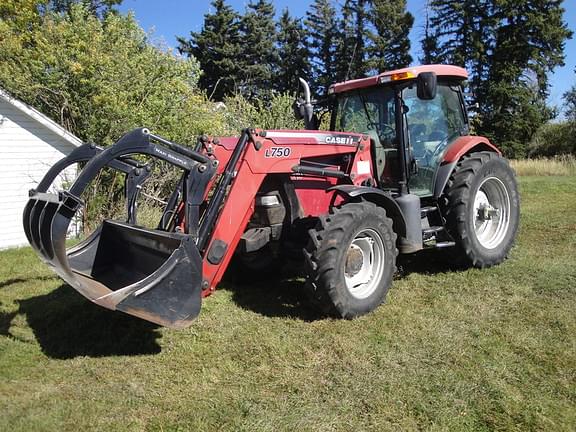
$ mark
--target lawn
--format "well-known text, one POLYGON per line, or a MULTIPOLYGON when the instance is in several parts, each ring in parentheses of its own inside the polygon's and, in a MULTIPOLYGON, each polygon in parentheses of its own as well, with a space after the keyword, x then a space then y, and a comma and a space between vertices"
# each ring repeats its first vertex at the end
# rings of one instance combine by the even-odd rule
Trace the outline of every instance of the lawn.
POLYGON ((150 430, 169 431, 237 430, 241 431, 482 430, 576 430, 576 177, 521 177, 522 213, 520 236, 509 260, 497 267, 485 270, 457 270, 427 254, 401 263, 401 272, 390 291, 387 303, 370 315, 351 321, 324 319, 307 306, 299 279, 240 288, 229 281, 204 303, 200 319, 184 331, 167 330, 91 304, 52 274, 28 248, 0 252, 0 431, 150 430))

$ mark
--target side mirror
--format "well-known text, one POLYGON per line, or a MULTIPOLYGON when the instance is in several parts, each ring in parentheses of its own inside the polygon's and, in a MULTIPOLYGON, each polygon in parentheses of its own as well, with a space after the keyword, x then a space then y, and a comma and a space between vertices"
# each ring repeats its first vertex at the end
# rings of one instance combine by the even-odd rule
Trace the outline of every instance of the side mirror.
POLYGON ((420 72, 417 77, 417 95, 419 99, 424 100, 431 100, 435 98, 437 91, 437 77, 436 73, 432 72, 420 72))

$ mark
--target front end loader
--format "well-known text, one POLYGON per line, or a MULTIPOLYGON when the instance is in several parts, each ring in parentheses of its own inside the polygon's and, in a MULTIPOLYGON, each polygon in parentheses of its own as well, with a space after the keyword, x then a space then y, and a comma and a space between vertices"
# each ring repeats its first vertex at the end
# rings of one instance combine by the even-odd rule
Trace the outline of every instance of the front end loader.
POLYGON ((106 149, 87 143, 53 166, 33 191, 24 210, 23 223, 27 238, 42 260, 78 292, 99 305, 172 328, 186 328, 199 313, 203 298, 213 293, 231 262, 252 275, 273 275, 287 258, 301 259, 306 273, 306 284, 313 301, 327 314, 349 319, 370 312, 383 302, 394 277, 397 252, 408 254, 431 248, 451 248, 459 259, 479 268, 502 263, 512 247, 518 226, 519 200, 514 174, 497 148, 484 138, 468 135, 468 120, 460 85, 467 72, 454 66, 435 65, 386 72, 377 76, 333 85, 330 90, 331 128, 320 132, 305 82, 305 99, 296 104, 296 111, 305 121, 306 131, 244 129, 238 137, 201 137, 193 148, 174 143, 143 128, 134 130, 106 149), (104 168, 124 174, 125 221, 105 219, 94 232, 74 247, 67 248, 67 231, 76 214, 84 207, 82 193, 104 168), (180 182, 163 202, 162 213, 154 229, 144 228, 138 221, 138 204, 143 185, 149 180, 151 168, 144 157, 174 166, 180 173, 180 182), (51 186, 58 174, 75 163, 83 165, 75 181, 67 191, 51 191, 51 186))

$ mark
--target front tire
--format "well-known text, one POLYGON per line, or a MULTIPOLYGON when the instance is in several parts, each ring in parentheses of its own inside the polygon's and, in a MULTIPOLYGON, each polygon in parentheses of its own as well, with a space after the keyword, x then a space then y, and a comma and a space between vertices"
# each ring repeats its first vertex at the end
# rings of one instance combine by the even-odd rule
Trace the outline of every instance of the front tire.
POLYGON ((449 232, 456 241, 459 255, 469 264, 475 267, 482 268, 493 266, 505 260, 514 243, 519 223, 519 194, 514 172, 504 158, 494 152, 476 152, 465 156, 457 165, 448 183, 445 194, 446 202, 445 209, 446 225, 449 232))
POLYGON ((310 230, 310 240, 304 252, 308 277, 308 286, 314 301, 325 313, 349 319, 371 312, 383 302, 390 286, 394 272, 397 253, 396 244, 396 235, 393 230, 391 220, 387 217, 384 209, 370 202, 346 203, 345 205, 332 208, 327 216, 321 216, 315 229, 310 230))

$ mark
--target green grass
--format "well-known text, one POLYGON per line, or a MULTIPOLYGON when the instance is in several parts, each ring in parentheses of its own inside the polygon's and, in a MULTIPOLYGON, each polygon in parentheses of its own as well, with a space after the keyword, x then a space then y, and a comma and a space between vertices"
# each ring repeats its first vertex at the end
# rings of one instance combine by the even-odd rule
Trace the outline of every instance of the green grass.
POLYGON ((395 280, 386 304, 367 316, 349 322, 320 318, 307 306, 298 280, 236 288, 231 282, 205 301, 200 318, 184 331, 168 330, 92 305, 50 273, 28 248, 0 253, 0 431, 59 430, 243 431, 480 430, 576 430, 576 177, 521 177, 522 215, 519 242, 508 261, 493 269, 457 271, 426 256, 402 263, 403 275, 395 280))

